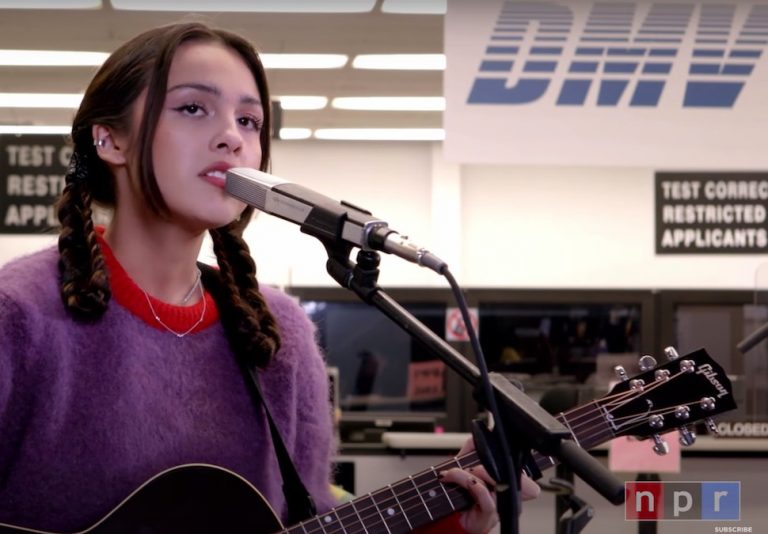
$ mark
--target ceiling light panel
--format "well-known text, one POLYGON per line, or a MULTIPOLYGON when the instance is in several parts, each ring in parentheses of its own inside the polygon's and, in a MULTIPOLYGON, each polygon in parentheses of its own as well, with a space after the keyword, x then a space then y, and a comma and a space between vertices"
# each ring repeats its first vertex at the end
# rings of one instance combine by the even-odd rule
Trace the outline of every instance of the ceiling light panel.
POLYGON ((279 138, 285 140, 299 140, 306 139, 310 138, 312 134, 312 130, 308 128, 281 128, 279 132, 279 138))
POLYGON ((96 9, 102 7, 102 0, 0 0, 0 9, 96 9))
POLYGON ((445 137, 445 133, 443 129, 439 128, 324 128, 315 130, 314 135, 316 139, 331 140, 367 140, 390 141, 442 141, 445 137))
POLYGON ((341 68, 345 66, 348 60, 348 56, 341 54, 273 54, 265 53, 260 55, 263 64, 266 69, 330 69, 341 68))
POLYGON ((109 54, 104 52, 55 51, 37 50, 0 50, 0 66, 99 66, 105 61, 109 54))
POLYGON ((445 15, 447 10, 447 0, 384 0, 381 9, 385 13, 408 14, 418 14, 441 15, 445 15))
POLYGON ((355 57, 352 64, 353 68, 364 69, 405 70, 445 70, 446 62, 446 58, 444 54, 363 54, 355 57))
POLYGON ((77 109, 83 97, 83 94, 29 93, 0 93, 0 107, 5 108, 66 108, 77 109))
POLYGON ((71 133, 71 126, 63 125, 6 125, 0 124, 0 134, 22 135, 25 134, 57 134, 66 135, 71 133))
POLYGON ((355 13, 370 12, 376 4, 375 0, 222 0, 214 2, 207 0, 110 0, 114 9, 127 10, 203 12, 264 12, 287 13, 355 13))
POLYGON ((328 102, 328 98, 323 96, 281 96, 276 98, 280 103, 281 108, 285 110, 317 110, 325 108, 328 102))
POLYGON ((332 106, 337 109, 381 111, 445 111, 445 97, 338 97, 333 99, 332 106))

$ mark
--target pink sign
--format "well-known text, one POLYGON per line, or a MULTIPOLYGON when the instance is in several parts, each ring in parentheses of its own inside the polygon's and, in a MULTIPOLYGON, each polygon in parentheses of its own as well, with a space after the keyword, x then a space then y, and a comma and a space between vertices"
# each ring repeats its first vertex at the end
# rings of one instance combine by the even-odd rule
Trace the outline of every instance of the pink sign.
MULTIPOLYGON (((460 309, 451 307, 447 309, 446 320, 445 326, 446 330, 445 337, 447 341, 469 341, 470 337, 461 313, 460 309)), ((479 335, 478 329, 479 325, 478 312, 477 308, 469 308, 469 315, 475 332, 479 335)))
POLYGON ((412 401, 421 401, 438 399, 445 396, 444 381, 444 375, 445 365, 442 361, 436 360, 430 361, 409 363, 408 398, 412 401))
POLYGON ((640 441, 635 438, 623 436, 612 440, 609 444, 608 464, 610 470, 618 472, 659 473, 679 473, 681 469, 681 460, 680 446, 676 433, 670 433, 664 438, 669 446, 669 452, 664 455, 659 455, 653 451, 654 442, 650 439, 640 441))

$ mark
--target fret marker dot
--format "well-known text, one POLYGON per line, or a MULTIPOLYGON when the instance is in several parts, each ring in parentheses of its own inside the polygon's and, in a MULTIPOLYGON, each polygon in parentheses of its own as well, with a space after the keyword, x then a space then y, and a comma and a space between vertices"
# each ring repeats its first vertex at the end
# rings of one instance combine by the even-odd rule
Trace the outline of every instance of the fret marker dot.
POLYGON ((390 508, 387 509, 387 513, 389 516, 393 516, 395 513, 394 509, 390 508))
POLYGON ((330 523, 332 522, 332 518, 330 516, 326 516, 324 519, 324 520, 326 523, 330 523))
POLYGON ((436 497, 437 494, 435 490, 430 490, 428 494, 430 498, 432 498, 436 497))

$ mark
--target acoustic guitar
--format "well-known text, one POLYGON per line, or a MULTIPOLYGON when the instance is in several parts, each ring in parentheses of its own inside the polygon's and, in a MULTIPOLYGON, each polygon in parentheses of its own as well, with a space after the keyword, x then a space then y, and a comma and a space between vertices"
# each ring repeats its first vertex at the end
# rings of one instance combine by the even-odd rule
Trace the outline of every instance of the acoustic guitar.
MULTIPOLYGON (((276 532, 295 534, 402 534, 471 506, 472 500, 463 489, 438 482, 438 472, 455 467, 466 468, 480 463, 477 453, 471 452, 427 469, 298 524, 285 528, 269 505, 252 485, 237 474, 212 465, 196 464, 178 466, 158 474, 137 489, 112 511, 95 524, 80 532, 90 534, 196 534, 200 533, 263 534, 276 532)), ((558 419, 571 431, 573 439, 583 448, 588 449, 619 436, 629 435, 653 439, 655 451, 664 453, 664 444, 660 434, 679 428, 681 444, 690 444, 695 438, 688 425, 703 418, 713 430, 712 416, 736 408, 730 383, 722 368, 701 349, 630 378, 626 376, 603 397, 558 415, 558 419)), ((542 471, 556 464, 556 460, 533 451, 532 456, 537 468, 542 471)), ((42 531, 0 524, 0 533, 38 533, 42 531)))

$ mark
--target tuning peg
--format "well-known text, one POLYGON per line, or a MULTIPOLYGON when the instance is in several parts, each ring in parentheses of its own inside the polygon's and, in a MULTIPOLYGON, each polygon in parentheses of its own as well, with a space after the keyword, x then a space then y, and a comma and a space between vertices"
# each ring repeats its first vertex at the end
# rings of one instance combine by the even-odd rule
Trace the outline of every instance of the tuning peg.
POLYGON ((649 424, 651 428, 658 429, 663 427, 664 425, 664 419, 663 415, 657 414, 653 414, 649 419, 649 424))
POLYGON ((713 397, 704 397, 699 401, 700 409, 707 411, 711 411, 715 409, 716 402, 713 397))
POLYGON ((668 360, 673 361, 679 358, 679 354, 677 350, 673 347, 671 346, 667 346, 669 347, 664 348, 664 353, 668 360))
POLYGON ((691 360, 682 360, 679 365, 680 367, 681 372, 686 373, 693 373, 695 370, 695 362, 691 360))
POLYGON ((689 429, 685 426, 678 427, 679 435, 679 441, 681 445, 686 447, 691 445, 695 442, 696 438, 696 434, 689 429))
POLYGON ((710 433, 717 435, 719 434, 716 423, 715 422, 712 417, 708 417, 704 419, 704 421, 710 433))
POLYGON ((639 369, 643 372, 650 370, 656 367, 657 363, 656 359, 650 355, 644 355, 639 359, 638 366, 639 364, 639 369))
POLYGON ((627 381, 629 378, 623 366, 619 365, 618 365, 614 367, 614 372, 618 378, 622 381, 627 381))
POLYGON ((680 420, 688 420, 690 417, 690 408, 685 405, 680 405, 675 410, 675 417, 680 420))
POLYGON ((659 382, 669 380, 671 374, 669 370, 665 369, 657 369, 654 374, 655 380, 659 382))
POLYGON ((630 382, 630 389, 638 391, 644 391, 645 381, 641 379, 632 379, 630 382))
POLYGON ((669 451, 669 446, 667 442, 657 434, 653 434, 651 437, 654 442, 653 450, 656 454, 661 455, 666 455, 669 451))

